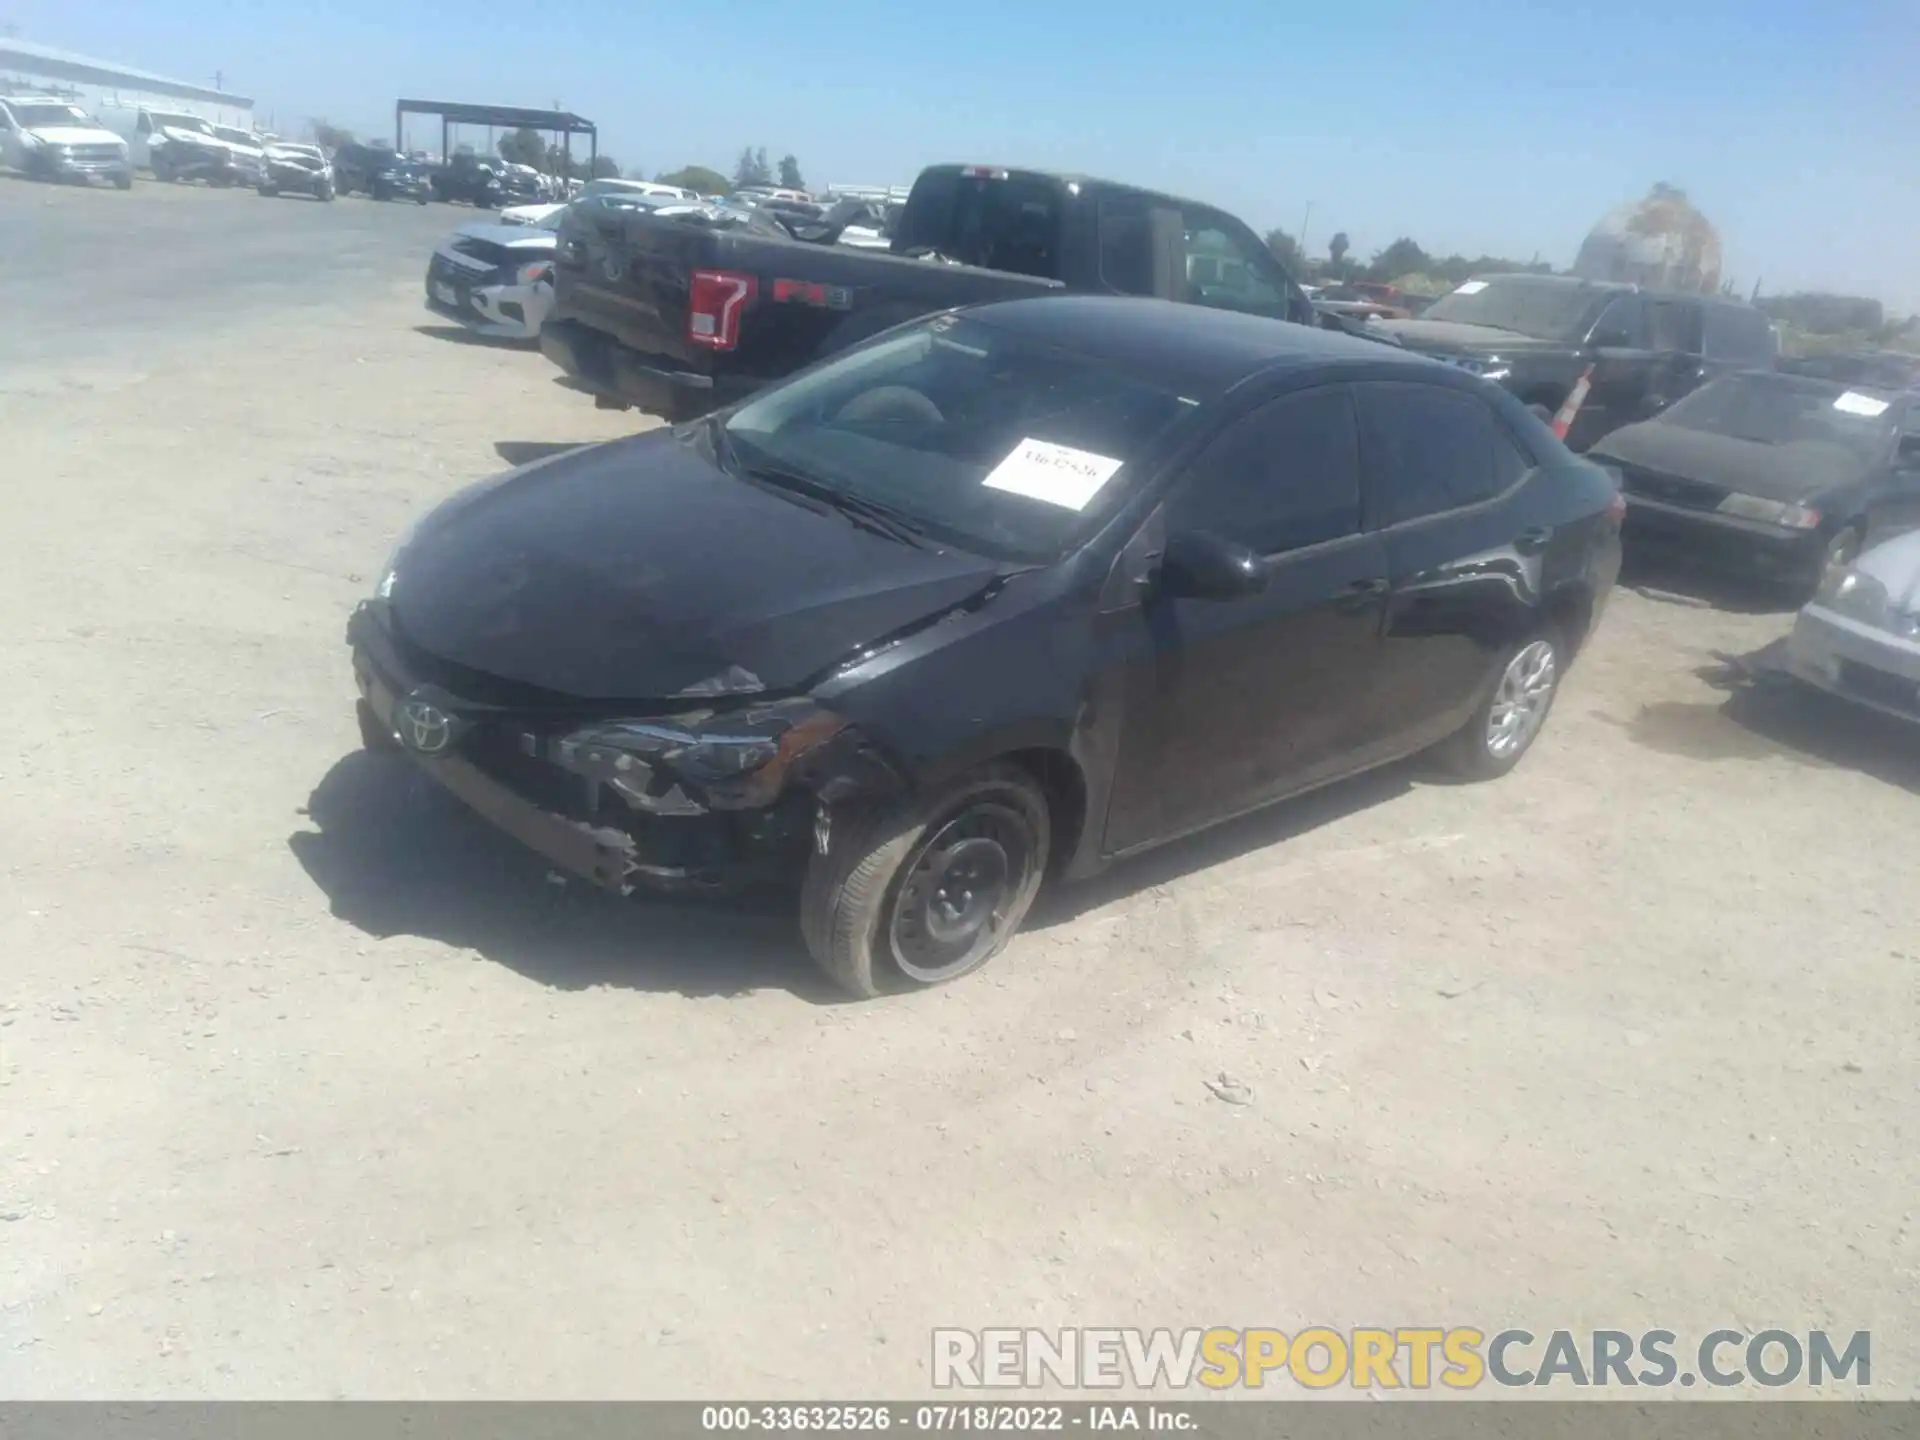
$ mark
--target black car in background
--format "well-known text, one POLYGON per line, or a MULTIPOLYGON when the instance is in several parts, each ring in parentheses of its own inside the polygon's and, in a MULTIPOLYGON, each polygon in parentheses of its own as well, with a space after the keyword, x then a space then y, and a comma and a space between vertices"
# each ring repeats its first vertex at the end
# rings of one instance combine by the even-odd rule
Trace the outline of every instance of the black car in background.
POLYGON ((857 994, 939 983, 985 963, 1015 932, 1045 875, 1086 876, 1119 857, 1434 745, 1466 776, 1499 776, 1523 757, 1609 594, 1618 566, 1619 495, 1606 472, 1572 456, 1517 400, 1469 375, 1346 335, 1173 302, 1060 296, 999 304, 903 325, 706 420, 550 457, 459 493, 418 522, 348 626, 367 746, 407 752, 422 770, 561 869, 615 890, 727 884, 760 874, 797 880, 806 944, 831 977, 857 994))
POLYGON ((1748 304, 1718 296, 1640 291, 1637 287, 1560 276, 1523 273, 1476 276, 1411 320, 1382 320, 1375 325, 1407 346, 1494 380, 1548 419, 1559 409, 1582 375, 1591 368, 1590 389, 1573 422, 1567 444, 1583 451, 1608 432, 1651 416, 1716 375, 1740 370, 1773 368, 1778 352, 1778 337, 1766 315, 1748 304))
POLYGON ((1589 457, 1619 471, 1626 500, 1628 543, 1663 543, 1787 587, 1797 605, 1809 597, 1829 570, 1849 563, 1867 544, 1920 525, 1920 396, 1804 376, 1754 372, 1717 379, 1651 420, 1615 431, 1589 451, 1589 457))
POLYGON ((454 154, 445 164, 427 171, 433 198, 438 201, 467 203, 479 208, 497 208, 504 203, 503 167, 470 152, 454 154))
POLYGON ((388 147, 354 143, 337 147, 332 159, 336 189, 340 195, 349 195, 358 192, 378 200, 409 199, 425 204, 431 194, 426 167, 388 147))

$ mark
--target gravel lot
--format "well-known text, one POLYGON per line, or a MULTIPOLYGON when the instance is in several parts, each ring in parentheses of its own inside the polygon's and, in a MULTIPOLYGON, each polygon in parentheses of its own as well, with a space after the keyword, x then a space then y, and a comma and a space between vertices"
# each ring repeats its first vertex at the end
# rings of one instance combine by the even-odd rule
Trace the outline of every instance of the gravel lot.
POLYGON ((1830 705, 1730 682, 1712 656, 1756 651, 1787 625, 1739 597, 1618 594, 1535 754, 1507 782, 1462 789, 1396 769, 1176 847, 1052 900, 1036 926, 981 976, 922 998, 831 1004, 784 917, 684 909, 549 887, 540 865, 394 763, 358 753, 342 624, 407 516, 475 476, 636 424, 558 387, 538 354, 449 339, 419 305, 426 248, 466 212, 139 186, 128 196, 0 181, 0 227, 17 262, 0 275, 0 432, 4 437, 0 728, 0 1396, 812 1396, 922 1392, 933 1325, 1477 1324, 1482 1327, 1872 1328, 1876 1395, 1910 1394, 1916 1367, 1916 897, 1904 860, 1920 817, 1920 735, 1830 705), (1248 1105, 1222 1104, 1203 1082, 1224 1072, 1252 1090, 1248 1105))

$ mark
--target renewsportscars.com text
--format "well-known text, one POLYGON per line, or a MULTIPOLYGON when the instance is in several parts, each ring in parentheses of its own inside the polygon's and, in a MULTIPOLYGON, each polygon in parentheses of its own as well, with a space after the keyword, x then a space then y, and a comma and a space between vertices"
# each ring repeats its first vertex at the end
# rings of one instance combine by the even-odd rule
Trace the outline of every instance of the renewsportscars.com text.
POLYGON ((933 1332, 932 1385, 940 1389, 1121 1388, 1140 1390, 1256 1388, 1287 1383, 1309 1388, 1474 1390, 1490 1384, 1502 1387, 1811 1387, 1871 1385, 1871 1332, 1720 1329, 1690 1341, 1667 1329, 1530 1332, 1516 1327, 1489 1333, 1473 1327, 1308 1328, 1290 1334, 1276 1329, 941 1329, 933 1332))

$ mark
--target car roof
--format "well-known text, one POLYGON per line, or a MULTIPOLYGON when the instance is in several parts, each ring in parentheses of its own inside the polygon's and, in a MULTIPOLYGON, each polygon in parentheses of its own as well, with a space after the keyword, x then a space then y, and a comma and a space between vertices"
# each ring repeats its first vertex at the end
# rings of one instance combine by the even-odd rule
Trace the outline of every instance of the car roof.
POLYGON ((962 311, 967 317, 1039 343, 1102 357, 1145 379, 1193 398, 1212 397, 1257 374, 1344 362, 1367 362, 1425 376, 1451 373, 1446 366, 1390 345, 1338 332, 1239 312, 1159 299, 1084 295, 1060 295, 985 304, 962 311))

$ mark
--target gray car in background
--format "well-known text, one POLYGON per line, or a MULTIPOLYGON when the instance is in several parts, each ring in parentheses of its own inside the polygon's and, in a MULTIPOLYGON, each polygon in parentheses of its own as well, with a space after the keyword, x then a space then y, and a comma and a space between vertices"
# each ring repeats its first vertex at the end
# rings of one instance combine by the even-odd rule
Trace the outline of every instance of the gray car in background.
POLYGON ((1920 530, 1885 541, 1827 578, 1815 599, 1800 611, 1788 642, 1787 669, 1799 679, 1844 698, 1909 721, 1920 721, 1920 530))

